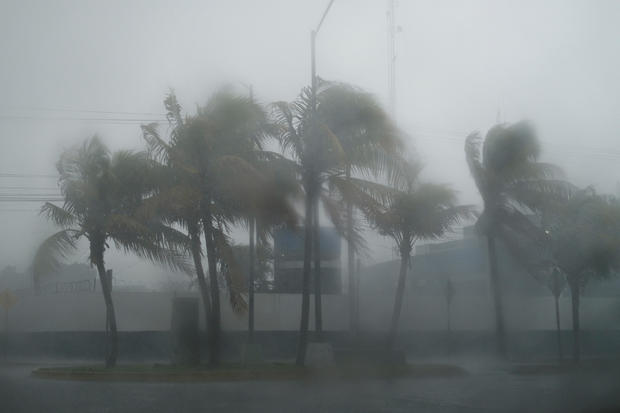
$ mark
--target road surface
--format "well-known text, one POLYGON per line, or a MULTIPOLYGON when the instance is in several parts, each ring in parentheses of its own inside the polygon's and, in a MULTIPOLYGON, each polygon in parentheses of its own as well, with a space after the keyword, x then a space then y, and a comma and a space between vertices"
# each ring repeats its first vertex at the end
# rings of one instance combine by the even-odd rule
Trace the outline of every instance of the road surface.
POLYGON ((30 376, 30 372, 36 365, 0 365, 0 412, 12 413, 27 412, 68 412, 91 413, 118 412, 278 412, 306 412, 310 413, 347 412, 609 412, 620 411, 620 372, 603 374, 588 373, 541 376, 516 376, 499 367, 469 367, 470 374, 464 377, 424 379, 366 380, 355 382, 330 381, 322 382, 240 382, 218 383, 119 383, 62 381, 38 379, 30 376))

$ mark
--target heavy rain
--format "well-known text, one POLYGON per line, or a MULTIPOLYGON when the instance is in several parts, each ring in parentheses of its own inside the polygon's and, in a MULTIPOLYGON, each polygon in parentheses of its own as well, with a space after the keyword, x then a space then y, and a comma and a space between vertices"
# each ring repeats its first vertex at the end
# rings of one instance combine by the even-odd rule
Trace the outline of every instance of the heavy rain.
POLYGON ((575 0, 400 0, 129 0, 2 0, 0 12, 0 412, 481 412, 620 412, 620 2, 575 0))

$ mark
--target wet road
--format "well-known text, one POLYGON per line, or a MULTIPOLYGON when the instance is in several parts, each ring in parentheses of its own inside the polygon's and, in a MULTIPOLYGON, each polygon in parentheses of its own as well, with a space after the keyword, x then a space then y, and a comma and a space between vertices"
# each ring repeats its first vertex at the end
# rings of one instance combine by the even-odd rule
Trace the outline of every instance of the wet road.
POLYGON ((244 382, 222 383, 114 383, 61 381, 37 379, 30 376, 33 365, 0 366, 0 412, 68 412, 91 413, 116 412, 305 412, 554 412, 620 412, 620 372, 612 374, 572 374, 531 377, 511 375, 501 368, 473 368, 470 375, 462 377, 423 379, 369 380, 354 382, 244 382))

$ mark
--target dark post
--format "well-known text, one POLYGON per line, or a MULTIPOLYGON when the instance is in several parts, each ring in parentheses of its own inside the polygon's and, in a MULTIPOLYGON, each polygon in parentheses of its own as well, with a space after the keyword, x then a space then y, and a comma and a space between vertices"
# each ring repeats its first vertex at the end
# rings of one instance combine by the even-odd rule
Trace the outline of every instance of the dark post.
POLYGON ((249 268, 248 291, 248 304, 249 308, 248 315, 248 343, 253 343, 254 325, 254 289, 255 275, 254 271, 255 261, 255 220, 252 216, 249 223, 249 268))
POLYGON ((198 299, 194 297, 175 297, 173 300, 171 325, 172 347, 172 363, 180 365, 197 365, 200 361, 200 340, 198 324, 198 299))
POLYGON ((5 326, 4 337, 4 350, 3 354, 5 361, 7 358, 8 353, 9 335, 9 324, 8 326, 9 319, 8 315, 9 311, 9 308, 7 304, 5 307, 4 316, 5 314, 4 321, 5 326))

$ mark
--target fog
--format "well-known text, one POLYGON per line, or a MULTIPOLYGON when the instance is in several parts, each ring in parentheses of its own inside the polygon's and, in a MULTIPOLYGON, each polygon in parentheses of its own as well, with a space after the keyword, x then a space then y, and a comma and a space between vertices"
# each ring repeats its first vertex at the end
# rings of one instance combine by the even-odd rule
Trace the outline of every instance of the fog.
MULTIPOLYGON (((0 89, 2 93, 0 128, 2 173, 53 174, 55 161, 64 147, 98 132, 113 149, 141 146, 140 120, 160 119, 163 95, 172 87, 188 111, 224 83, 253 86, 259 101, 291 100, 309 80, 309 30, 317 23, 321 10, 313 1, 211 1, 59 2, 4 1, 0 7, 0 89), (47 118, 129 118, 138 120, 125 122, 101 121, 51 120, 47 118), (108 114, 73 111, 112 111, 108 114)), ((461 2, 410 1, 398 3, 396 49, 397 120, 426 166, 424 174, 437 182, 448 182, 459 191, 463 203, 480 203, 463 157, 463 138, 473 130, 485 131, 497 121, 512 122, 527 118, 536 124, 543 146, 543 158, 561 165, 569 178, 579 185, 596 185, 601 191, 615 193, 619 179, 617 133, 619 129, 620 53, 617 43, 620 6, 615 2, 511 1, 479 1, 461 2)), ((386 23, 384 2, 342 0, 335 4, 317 39, 317 72, 322 78, 350 82, 376 95, 383 103, 387 101, 386 23)), ((4 230, 0 240, 0 264, 27 267, 34 248, 52 228, 36 215, 37 205, 5 203, 0 207, 4 230)), ((2 178, 2 187, 19 186, 53 187, 53 178, 2 178)), ((377 238, 371 262, 390 258, 389 241, 377 238)), ((128 266, 136 260, 115 255, 109 259, 112 267, 128 266)), ((139 264, 145 272, 159 271, 139 264)))
POLYGON ((311 411, 455 411, 472 410, 537 411, 603 408, 618 402, 618 351, 620 340, 620 11, 620 1, 562 0, 260 0, 1 0, 0 9, 0 308, 0 397, 12 411, 37 411, 44 403, 49 410, 106 408, 126 402, 125 409, 143 410, 147 399, 155 412, 182 401, 191 409, 207 396, 224 411, 290 411, 301 406, 311 411), (65 383, 46 384, 38 379, 124 380, 217 381, 201 387, 143 387, 141 383, 125 384, 98 394, 90 384, 76 384, 70 398, 65 383), (311 34, 321 20, 316 39, 316 76, 311 72, 311 34), (75 370, 38 370, 50 361, 76 364, 75 370), (243 389, 224 380, 275 381, 243 389), (43 394, 20 407, 14 393, 43 394), (284 382, 311 379, 311 393, 284 382), (336 379, 340 385, 326 391, 324 378, 336 379), (56 238, 47 238, 69 225, 77 227, 56 238), (105 368, 86 366, 84 361, 105 361, 105 368), (290 394, 280 405, 273 400, 281 393, 290 394), (141 362, 138 373, 122 366, 141 362))

